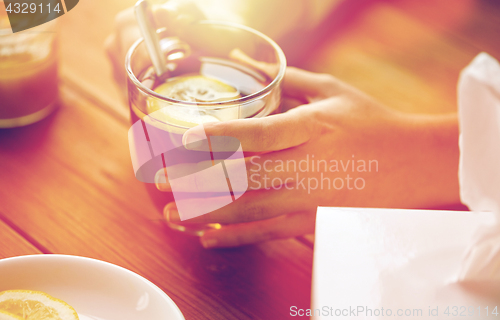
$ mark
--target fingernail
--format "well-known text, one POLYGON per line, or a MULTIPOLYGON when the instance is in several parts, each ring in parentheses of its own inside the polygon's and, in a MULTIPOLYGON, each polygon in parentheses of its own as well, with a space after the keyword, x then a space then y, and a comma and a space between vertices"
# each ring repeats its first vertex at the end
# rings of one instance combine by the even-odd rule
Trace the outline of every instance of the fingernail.
POLYGON ((212 238, 212 239, 201 238, 201 242, 203 247, 206 248, 211 248, 216 246, 217 244, 217 240, 212 238))
POLYGON ((205 138, 196 134, 188 134, 184 136, 184 140, 183 143, 186 149, 191 150, 195 150, 202 147, 203 146, 203 142, 205 138))
POLYGON ((182 140, 183 140, 183 144, 187 150, 195 150, 203 146, 204 142, 205 140, 206 142, 206 137, 203 126, 200 126, 200 129, 196 128, 191 129, 185 133, 182 140))
POLYGON ((159 189, 161 191, 169 191, 171 188, 166 176, 164 169, 160 170, 155 174, 155 184, 158 190, 159 189))
POLYGON ((165 206, 164 214, 168 222, 176 223, 174 222, 180 222, 180 217, 178 211, 172 208, 169 208, 168 206, 166 208, 165 206))

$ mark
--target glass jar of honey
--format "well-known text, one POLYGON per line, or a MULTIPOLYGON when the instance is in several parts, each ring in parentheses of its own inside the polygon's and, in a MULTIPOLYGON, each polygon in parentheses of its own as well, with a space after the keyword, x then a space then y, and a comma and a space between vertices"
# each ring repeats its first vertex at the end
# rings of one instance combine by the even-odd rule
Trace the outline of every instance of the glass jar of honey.
POLYGON ((0 128, 9 128, 27 125, 38 121, 49 115, 58 106, 58 79, 57 56, 57 43, 56 22, 52 21, 30 29, 15 33, 11 30, 8 18, 5 12, 0 11, 0 128))

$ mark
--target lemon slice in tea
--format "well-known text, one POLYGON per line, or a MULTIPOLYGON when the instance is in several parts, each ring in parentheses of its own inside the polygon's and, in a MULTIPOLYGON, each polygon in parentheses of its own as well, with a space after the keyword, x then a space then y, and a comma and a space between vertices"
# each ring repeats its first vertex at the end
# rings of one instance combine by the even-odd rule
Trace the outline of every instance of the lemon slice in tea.
POLYGON ((188 76, 183 76, 175 77, 160 85, 154 90, 164 96, 177 100, 191 102, 215 102, 226 101, 240 98, 241 96, 237 89, 219 80, 201 75, 192 75, 188 76))
POLYGON ((12 290, 8 291, 0 292, 0 312, 3 311, 5 315, 9 313, 24 320, 79 320, 78 315, 74 309, 62 300, 56 299, 47 294, 42 292, 23 290, 12 290))
MULTIPOLYGON (((241 98, 239 91, 235 88, 223 82, 216 79, 200 75, 190 75, 188 76, 181 76, 173 78, 155 88, 154 91, 166 97, 180 101, 195 102, 221 102, 241 98)), ((233 108, 226 112, 218 111, 216 116, 211 110, 205 109, 201 104, 198 108, 190 106, 183 106, 181 103, 177 104, 165 103, 150 97, 147 102, 147 114, 151 115, 154 113, 153 117, 171 126, 176 126, 187 128, 209 122, 216 122, 237 117, 238 108, 233 108), (228 114, 228 112, 236 114, 228 114)), ((177 131, 174 127, 167 130, 170 131, 177 131)))

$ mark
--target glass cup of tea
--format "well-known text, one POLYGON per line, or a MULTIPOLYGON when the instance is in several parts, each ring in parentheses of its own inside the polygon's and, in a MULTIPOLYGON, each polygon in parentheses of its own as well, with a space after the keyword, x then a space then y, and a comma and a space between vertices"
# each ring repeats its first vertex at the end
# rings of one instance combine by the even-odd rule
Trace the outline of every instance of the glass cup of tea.
POLYGON ((0 128, 9 128, 27 125, 38 121, 46 117, 57 107, 58 95, 57 39, 57 23, 53 21, 34 28, 15 33, 11 30, 6 13, 0 11, 0 128))
MULTIPOLYGON (((144 42, 141 38, 128 51, 125 65, 128 76, 128 98, 133 126, 129 132, 129 142, 134 170, 139 180, 148 183, 154 183, 155 175, 159 170, 185 163, 195 163, 212 158, 212 162, 232 156, 226 152, 214 152, 208 157, 198 151, 189 150, 184 147, 182 141, 183 134, 190 128, 204 123, 226 121, 236 119, 264 117, 279 111, 281 100, 281 84, 286 68, 285 54, 273 40, 261 33, 248 27, 232 23, 211 21, 198 21, 175 33, 165 29, 158 30, 160 45, 166 59, 167 73, 160 78, 156 76, 144 42), (161 136, 161 152, 155 152, 156 147, 152 136, 161 136)), ((220 224, 197 225, 191 224, 176 224, 167 222, 171 228, 198 236, 208 228, 221 228, 220 224)), ((170 202, 175 200, 179 207, 179 198, 187 199, 207 196, 194 193, 181 195, 174 190, 175 194, 162 192, 164 200, 170 202)))

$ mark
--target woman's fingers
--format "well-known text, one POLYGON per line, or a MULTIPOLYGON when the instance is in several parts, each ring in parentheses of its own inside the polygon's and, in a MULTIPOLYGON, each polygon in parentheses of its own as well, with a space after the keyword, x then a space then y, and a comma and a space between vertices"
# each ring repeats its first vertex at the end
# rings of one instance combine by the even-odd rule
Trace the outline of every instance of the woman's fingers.
POLYGON ((113 75, 116 82, 122 84, 124 80, 124 76, 125 74, 123 64, 120 64, 119 57, 120 55, 118 51, 119 47, 116 38, 116 34, 111 34, 106 38, 104 46, 109 60, 111 62, 113 71, 113 75))
POLYGON ((314 206, 309 205, 305 199, 308 195, 306 190, 299 189, 292 186, 275 189, 265 190, 249 191, 235 201, 231 202, 227 205, 222 207, 219 204, 223 201, 222 197, 191 198, 170 203, 164 208, 164 216, 170 223, 193 224, 220 223, 225 224, 241 223, 267 219, 295 211, 314 210, 314 206), (181 216, 184 217, 188 215, 192 212, 202 212, 207 208, 212 208, 214 207, 220 207, 215 210, 197 217, 181 221, 181 216), (187 214, 178 211, 178 208, 185 208, 187 207, 191 208, 187 214))
POLYGON ((284 95, 307 102, 312 102, 321 100, 343 92, 346 89, 343 83, 331 75, 327 74, 319 74, 292 67, 287 67, 284 79, 282 85, 284 95))
POLYGON ((124 67, 125 57, 128 50, 136 40, 141 37, 135 17, 133 7, 120 11, 115 18, 115 32, 107 38, 104 45, 107 54, 112 64, 115 80, 122 85, 126 75, 124 67))
POLYGON ((348 92, 349 88, 331 76, 322 74, 317 74, 295 68, 288 68, 286 74, 283 86, 286 93, 298 99, 302 98, 312 102, 307 105, 300 106, 283 113, 261 118, 240 119, 222 122, 205 123, 190 129, 184 133, 183 144, 188 148, 196 142, 205 139, 209 136, 227 136, 236 138, 241 142, 244 152, 266 152, 286 149, 307 142, 319 128, 316 122, 314 110, 319 110, 329 106, 328 98, 344 92, 348 92))
POLYGON ((206 231, 200 239, 201 243, 205 248, 232 247, 250 244, 269 240, 286 238, 299 236, 305 234, 314 233, 315 223, 315 216, 314 211, 302 211, 282 215, 274 218, 253 222, 229 225, 225 226, 220 229, 206 231))
MULTIPOLYGON (((320 135, 321 130, 325 128, 325 118, 327 114, 325 110, 333 110, 332 106, 339 108, 348 107, 340 97, 332 97, 318 101, 292 109, 284 113, 277 114, 262 118, 256 118, 232 120, 224 122, 212 122, 199 125, 188 130, 184 133, 182 141, 184 146, 189 149, 196 150, 196 142, 205 141, 207 137, 215 136, 236 138, 240 142, 244 152, 265 152, 282 150, 298 146, 320 135)), ((219 147, 224 148, 224 139, 220 139, 219 147)), ((206 148, 206 145, 201 144, 199 148, 206 148)), ((234 141, 234 139, 226 139, 229 141, 234 141)))
POLYGON ((313 134, 315 128, 313 121, 305 108, 295 108, 286 113, 273 115, 267 117, 261 118, 241 119, 224 122, 213 122, 200 125, 190 129, 184 133, 183 140, 183 144, 188 148, 196 142, 204 139, 209 136, 226 136, 236 138, 240 141, 244 152, 261 152, 281 150, 296 146, 308 141, 313 134))
POLYGON ((164 4, 155 7, 154 12, 155 21, 158 28, 165 27, 172 30, 175 33, 181 30, 187 25, 197 21, 205 19, 205 17, 203 13, 195 3, 191 1, 169 1, 164 4))
MULTIPOLYGON (((108 55, 113 64, 115 74, 115 78, 121 82, 125 76, 125 72, 123 66, 126 54, 128 50, 135 41, 141 37, 134 12, 134 8, 130 7, 118 13, 115 19, 115 32, 106 40, 105 47, 108 55)), ((167 27, 174 31, 182 29, 185 25, 205 18, 200 9, 193 2, 185 1, 178 3, 174 1, 170 1, 160 6, 156 6, 153 11, 153 15, 158 28, 167 27)))
POLYGON ((296 181, 296 176, 297 168, 300 164, 301 160, 305 159, 302 151, 295 148, 291 148, 280 152, 273 152, 255 156, 233 160, 217 161, 208 161, 197 163, 191 163, 181 164, 160 169, 155 176, 155 182, 158 189, 166 192, 174 190, 178 192, 222 192, 228 190, 228 182, 224 179, 217 179, 216 175, 220 173, 220 170, 211 170, 212 166, 220 166, 224 165, 223 171, 230 174, 231 181, 231 187, 233 192, 244 192, 248 190, 268 189, 291 184, 296 181), (239 190, 237 186, 241 186, 245 190, 239 190), (171 175, 169 181, 169 172, 171 175))

